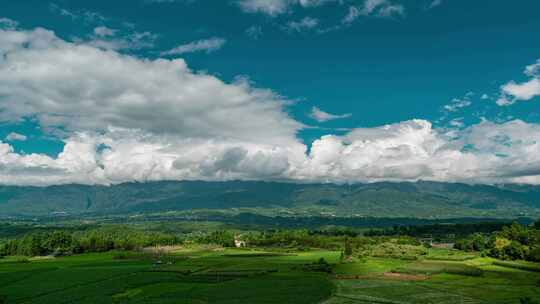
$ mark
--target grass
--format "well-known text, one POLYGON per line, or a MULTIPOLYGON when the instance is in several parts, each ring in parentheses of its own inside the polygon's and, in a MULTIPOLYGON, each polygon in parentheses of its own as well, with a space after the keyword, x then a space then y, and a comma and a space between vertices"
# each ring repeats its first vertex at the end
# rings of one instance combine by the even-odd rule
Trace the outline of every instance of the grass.
POLYGON ((483 271, 481 268, 473 266, 458 262, 444 261, 435 261, 426 260, 408 264, 402 267, 396 268, 394 271, 398 273, 413 274, 424 274, 429 275, 445 273, 450 274, 454 274, 466 276, 483 276, 483 271))
POLYGON ((477 257, 477 254, 473 253, 466 253, 462 251, 446 249, 430 248, 427 254, 423 259, 442 261, 464 261, 471 260, 477 257))
POLYGON ((522 261, 496 261, 492 264, 499 266, 513 268, 522 270, 527 271, 540 272, 540 266, 538 263, 534 263, 522 261))
POLYGON ((518 304, 521 297, 540 298, 540 273, 536 271, 538 264, 519 262, 503 262, 488 258, 477 257, 462 259, 464 254, 445 251, 429 252, 428 256, 436 256, 440 259, 423 258, 413 261, 392 258, 368 257, 340 264, 339 258, 340 252, 321 250, 302 251, 284 254, 257 250, 191 246, 175 250, 172 264, 154 264, 152 260, 139 254, 121 254, 122 258, 118 260, 119 252, 82 255, 53 259, 42 259, 38 260, 7 257, 0 264, 0 304, 2 298, 7 303, 221 303, 229 304, 256 303, 323 303, 327 304, 360 303, 419 304, 448 303, 518 304), (304 266, 319 261, 320 257, 332 265, 334 274, 306 271, 304 266))
MULTIPOLYGON (((364 275, 358 279, 346 280, 335 280, 336 290, 333 297, 323 303, 328 304, 362 303, 415 304, 441 303, 446 304, 464 303, 507 304, 520 304, 520 298, 527 297, 536 300, 540 300, 540 273, 513 268, 509 268, 507 263, 502 263, 506 266, 498 266, 499 262, 490 258, 475 258, 462 261, 434 260, 427 259, 409 262, 390 260, 385 260, 378 262, 386 267, 369 265, 379 261, 368 259, 363 267, 355 263, 338 265, 337 269, 344 273, 364 275), (392 263, 398 266, 389 271, 397 272, 397 276, 382 276, 381 270, 387 271, 392 263), (415 280, 415 276, 428 273, 427 279, 415 280)), ((512 264, 540 266, 533 263, 513 262, 512 264)))
POLYGON ((146 258, 136 258, 138 255, 125 256, 121 259, 115 259, 116 253, 93 254, 54 259, 29 261, 24 263, 8 262, 0 264, 0 299, 5 298, 7 303, 211 303, 317 303, 330 296, 333 286, 327 275, 298 270, 296 266, 314 262, 321 258, 337 261, 340 253, 328 251, 315 251, 290 255, 262 254, 256 251, 252 254, 244 251, 242 256, 235 250, 219 250, 203 248, 191 248, 173 253, 178 257, 172 265, 155 265, 146 258))

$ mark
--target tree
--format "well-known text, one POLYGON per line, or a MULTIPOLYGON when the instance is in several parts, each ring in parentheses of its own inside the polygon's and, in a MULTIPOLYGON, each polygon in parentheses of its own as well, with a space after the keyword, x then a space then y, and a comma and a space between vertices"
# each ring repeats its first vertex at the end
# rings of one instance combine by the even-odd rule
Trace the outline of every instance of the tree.
POLYGON ((534 223, 533 227, 538 230, 540 230, 540 219, 539 219, 534 223))
POLYGON ((525 297, 520 299, 520 304, 538 304, 538 302, 534 300, 529 297, 525 297))
POLYGON ((509 246, 505 246, 505 257, 509 258, 510 259, 524 259, 525 255, 525 251, 523 247, 520 243, 516 241, 512 241, 509 246))
POLYGON ((534 262, 540 262, 540 246, 535 246, 537 247, 533 247, 529 252, 527 259, 534 262))
POLYGON ((472 237, 472 249, 475 251, 483 251, 485 248, 485 238, 482 234, 478 233, 474 233, 472 237))
POLYGON ((345 257, 349 257, 352 256, 353 252, 352 246, 349 238, 346 238, 345 240, 345 244, 344 253, 345 257))

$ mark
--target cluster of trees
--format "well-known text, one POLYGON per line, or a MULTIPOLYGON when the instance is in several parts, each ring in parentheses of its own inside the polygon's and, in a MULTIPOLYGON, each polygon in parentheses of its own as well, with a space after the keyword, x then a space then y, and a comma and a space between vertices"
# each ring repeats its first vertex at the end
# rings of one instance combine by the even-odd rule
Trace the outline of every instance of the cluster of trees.
POLYGON ((101 228, 74 232, 62 230, 29 233, 19 238, 6 241, 0 245, 0 256, 10 255, 33 256, 53 255, 58 256, 91 252, 103 252, 116 249, 121 250, 131 250, 144 247, 158 245, 172 245, 182 242, 179 238, 173 235, 154 232, 146 232, 133 229, 115 227, 113 228, 101 228))
MULTIPOLYGON (((343 239, 344 236, 341 237, 315 234, 307 230, 300 230, 285 229, 283 230, 268 230, 260 232, 249 232, 239 233, 236 237, 250 246, 263 247, 285 247, 292 248, 311 247, 324 248, 335 247, 336 239, 343 239)), ((235 234, 231 231, 221 230, 205 234, 196 238, 195 242, 200 243, 215 244, 227 247, 234 247, 235 234)), ((338 241, 338 243, 343 243, 338 241)))
POLYGON ((350 232, 338 231, 334 233, 324 230, 290 229, 272 229, 264 231, 236 232, 225 230, 213 231, 196 237, 192 240, 197 243, 210 244, 215 244, 227 247, 231 247, 235 246, 235 238, 246 243, 248 246, 263 247, 269 247, 292 248, 296 249, 309 248, 341 249, 346 239, 351 244, 353 243, 364 242, 368 239, 360 236, 354 237, 349 237, 355 232, 350 232))
POLYGON ((298 229, 300 230, 271 230, 260 233, 251 234, 246 236, 246 241, 254 246, 267 247, 295 247, 299 248, 304 247, 329 248, 335 247, 336 240, 340 245, 344 243, 337 240, 344 238, 342 237, 338 237, 313 234, 306 230, 298 229))
POLYGON ((418 246, 422 244, 415 238, 407 236, 386 236, 368 237, 359 235, 355 236, 348 236, 353 233, 339 231, 334 234, 326 230, 286 229, 272 230, 258 232, 237 232, 236 234, 230 231, 216 231, 207 233, 194 239, 193 242, 207 244, 215 244, 227 247, 233 247, 235 238, 246 243, 249 247, 257 247, 276 248, 300 250, 306 250, 310 248, 321 248, 333 250, 342 250, 344 258, 351 256, 359 252, 365 252, 368 248, 385 243, 393 242, 397 245, 411 245, 418 246))
POLYGON ((219 231, 214 231, 195 238, 196 243, 208 244, 212 244, 219 245, 225 247, 235 247, 235 236, 233 232, 225 230, 217 230, 219 231))
POLYGON ((494 232, 490 234, 474 233, 467 237, 457 240, 454 247, 461 250, 482 252, 489 256, 501 259, 514 260, 523 259, 533 261, 540 262, 540 220, 533 224, 535 225, 527 226, 521 225, 517 223, 513 223, 509 226, 505 226, 499 231, 494 232))
POLYGON ((416 225, 403 226, 395 225, 391 228, 379 229, 370 229, 363 234, 366 236, 405 236, 420 237, 430 235, 436 238, 444 238, 449 235, 466 236, 475 233, 490 233, 501 230, 505 226, 511 224, 508 222, 487 222, 483 223, 468 223, 446 224, 416 225))

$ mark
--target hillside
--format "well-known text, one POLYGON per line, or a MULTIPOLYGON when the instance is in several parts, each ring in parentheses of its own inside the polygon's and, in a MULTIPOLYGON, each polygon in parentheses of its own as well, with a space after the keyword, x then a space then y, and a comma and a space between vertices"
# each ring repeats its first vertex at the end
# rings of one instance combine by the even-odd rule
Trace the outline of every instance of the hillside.
POLYGON ((540 214, 540 186, 502 185, 494 186, 428 182, 406 183, 381 183, 346 185, 324 184, 301 184, 266 182, 215 182, 187 181, 181 182, 168 181, 164 182, 130 183, 108 186, 68 185, 45 187, 0 186, 0 216, 44 216, 63 213, 74 215, 113 214, 198 209, 227 209, 234 208, 274 210, 287 210, 291 212, 326 213, 338 216, 365 216, 442 218, 449 217, 505 217, 528 216, 534 217, 540 214))

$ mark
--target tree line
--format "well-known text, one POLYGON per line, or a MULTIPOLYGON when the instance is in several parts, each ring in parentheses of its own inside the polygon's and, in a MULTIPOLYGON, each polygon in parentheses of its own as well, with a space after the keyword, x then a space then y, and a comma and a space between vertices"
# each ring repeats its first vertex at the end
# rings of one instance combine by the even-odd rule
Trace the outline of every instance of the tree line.
POLYGON ((466 237, 458 239, 455 243, 454 247, 461 250, 482 252, 484 254, 491 257, 507 260, 526 260, 540 262, 540 220, 529 226, 512 223, 511 225, 505 226, 499 231, 488 234, 478 233, 474 233, 466 237))
POLYGON ((0 256, 12 255, 27 256, 38 256, 51 255, 58 256, 76 254, 91 252, 103 252, 113 250, 130 250, 157 245, 172 245, 182 242, 177 236, 158 232, 148 232, 122 227, 113 227, 109 228, 100 228, 83 231, 71 231, 67 230, 43 231, 29 233, 19 238, 7 240, 0 245, 0 256))

